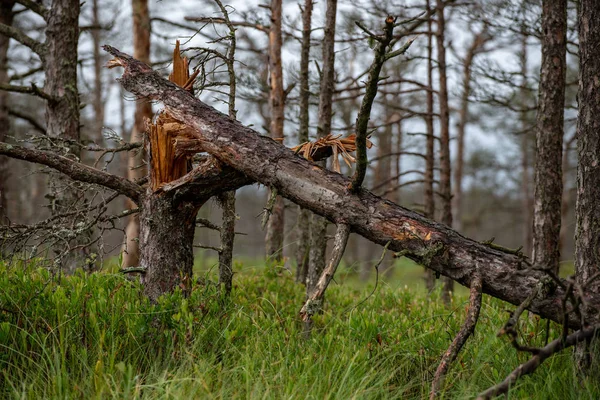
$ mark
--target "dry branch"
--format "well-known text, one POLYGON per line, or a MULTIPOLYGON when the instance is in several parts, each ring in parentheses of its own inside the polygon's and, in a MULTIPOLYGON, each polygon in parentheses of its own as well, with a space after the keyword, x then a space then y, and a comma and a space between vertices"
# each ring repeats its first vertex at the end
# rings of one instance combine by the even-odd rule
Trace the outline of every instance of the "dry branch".
POLYGON ((530 358, 528 361, 522 364, 514 370, 508 376, 504 381, 490 388, 483 392, 478 396, 478 400, 495 398, 494 397, 508 392, 511 387, 519 378, 525 375, 533 373, 545 360, 564 349, 572 346, 597 336, 600 331, 600 326, 598 325, 592 327, 580 330, 566 337, 566 339, 560 338, 553 341, 544 347, 540 349, 539 353, 530 358))
POLYGON ((482 301, 482 281, 480 275, 475 273, 471 282, 470 291, 469 307, 465 321, 452 343, 444 354, 435 374, 430 394, 430 399, 432 400, 437 396, 444 378, 448 371, 451 364, 456 358, 469 337, 473 334, 479 317, 482 301))
POLYGON ((101 171, 49 151, 36 150, 0 142, 0 154, 25 161, 32 162, 48 166, 68 176, 72 179, 78 181, 96 184, 112 189, 128 197, 133 201, 137 202, 143 191, 140 186, 124 178, 101 171))
MULTIPOLYGON (((120 81, 124 88, 139 96, 163 102, 168 111, 176 118, 194 129, 194 134, 203 144, 205 150, 250 179, 277 189, 282 196, 332 221, 346 221, 353 231, 376 243, 383 245, 390 242, 390 248, 427 267, 468 287, 473 273, 480 272, 483 284, 483 292, 516 305, 523 302, 545 276, 543 272, 531 269, 526 259, 491 247, 464 237, 445 225, 435 222, 362 189, 355 194, 349 193, 350 180, 334 172, 324 170, 271 139, 260 135, 253 130, 219 112, 160 76, 149 67, 112 47, 106 45, 104 49, 116 57, 114 61, 124 67, 125 71, 120 81)), ((561 322, 561 301, 565 290, 559 286, 542 298, 535 298, 528 307, 530 311, 557 322, 561 322)), ((600 307, 600 294, 587 290, 585 298, 591 309, 600 307)), ((600 322, 599 313, 592 313, 588 323, 594 324, 600 322)), ((574 328, 579 328, 580 320, 571 317, 569 324, 574 328)))
POLYGON ((332 251, 329 262, 322 272, 320 277, 314 288, 300 311, 300 315, 305 322, 310 321, 311 317, 320 310, 324 295, 327 288, 334 276, 337 268, 342 259, 348 240, 350 233, 350 226, 344 223, 340 223, 337 228, 332 251))

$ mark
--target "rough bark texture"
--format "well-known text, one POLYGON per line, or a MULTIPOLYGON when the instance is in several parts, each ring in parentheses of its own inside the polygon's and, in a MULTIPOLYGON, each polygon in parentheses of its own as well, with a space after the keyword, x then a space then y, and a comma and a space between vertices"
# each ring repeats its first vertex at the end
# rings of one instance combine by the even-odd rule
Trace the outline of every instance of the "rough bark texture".
MULTIPOLYGON (((44 90, 54 100, 46 102, 46 130, 48 136, 78 143, 80 139, 79 96, 77 84, 77 59, 78 49, 80 4, 78 0, 54 0, 49 11, 46 32, 46 51, 44 61, 44 67, 46 78, 44 90)), ((64 174, 50 179, 50 194, 52 198, 52 212, 57 214, 66 212, 78 200, 81 195, 71 181, 64 174)), ((73 144, 61 143, 61 153, 66 157, 78 160, 80 156, 80 148, 73 144)))
MULTIPOLYGON (((520 111, 521 147, 521 198, 524 222, 523 227, 523 251, 527 256, 531 256, 532 240, 532 235, 533 207, 531 195, 530 180, 530 135, 526 111, 520 111)), ((521 88, 520 86, 521 108, 526 109, 529 105, 527 100, 528 96, 527 63, 528 65, 528 34, 522 33, 521 51, 519 55, 521 68, 521 88)))
MULTIPOLYGON (((446 65, 445 26, 445 2, 441 0, 436 0, 437 10, 437 30, 436 35, 438 59, 439 87, 439 94, 438 99, 440 115, 440 183, 439 190, 442 203, 442 211, 441 222, 451 227, 453 222, 452 207, 451 171, 450 156, 450 144, 449 121, 450 123, 448 96, 446 65)), ((454 284, 452 280, 444 278, 443 282, 442 299, 445 304, 449 304, 451 300, 450 296, 454 288, 454 284)))
MULTIPOLYGON (((434 109, 433 88, 433 45, 432 22, 430 17, 427 22, 428 28, 427 63, 427 80, 426 103, 427 111, 424 117, 425 121, 427 137, 426 138, 426 152, 424 182, 424 215, 430 219, 435 219, 434 173, 435 161, 435 136, 433 118, 434 109)), ((435 288, 435 277, 432 270, 425 269, 425 281, 427 290, 430 292, 435 288)), ((428 14, 431 12, 429 0, 426 1, 426 10, 428 14)))
MULTIPOLYGON (((235 191, 221 193, 218 198, 222 211, 222 224, 220 230, 220 238, 221 242, 219 254, 219 283, 224 290, 224 294, 228 296, 231 292, 233 277, 233 254, 235 235, 236 213, 236 196, 235 191)), ((237 119, 236 100, 237 83, 235 69, 237 41, 235 28, 229 17, 229 13, 223 4, 219 1, 217 1, 229 30, 228 40, 229 44, 227 51, 227 67, 229 79, 228 110, 229 118, 237 119)))
POLYGON ((91 30, 91 35, 93 42, 94 76, 94 81, 93 104, 95 120, 93 127, 92 140, 102 147, 103 141, 104 110, 102 72, 103 70, 103 58, 101 52, 101 23, 99 15, 99 0, 93 0, 92 5, 93 24, 97 26, 91 30))
MULTIPOLYGON (((148 5, 148 0, 132 0, 133 37, 134 51, 134 57, 139 60, 145 63, 150 63, 150 32, 151 26, 148 5)), ((122 267, 128 267, 138 266, 140 254, 139 243, 139 232, 140 228, 139 215, 135 214, 130 217, 126 230, 126 241, 124 245, 123 258, 122 267)), ((130 142, 139 142, 143 141, 143 133, 145 129, 145 119, 152 119, 152 107, 149 101, 142 99, 136 102, 136 106, 134 120, 134 124, 131 133, 130 142)), ((128 179, 135 180, 143 177, 147 175, 147 170, 144 166, 145 152, 141 150, 137 152, 130 152, 128 163, 128 179)), ((133 203, 128 203, 129 208, 135 207, 133 203)))
MULTIPOLYGON (((6 223, 7 211, 6 186, 8 175, 7 163, 8 165, 8 160, 5 156, 0 156, 0 224, 6 223)), ((0 91, 0 142, 4 142, 7 135, 10 129, 10 122, 8 106, 9 104, 9 92, 5 91, 0 91)), ((9 84, 8 75, 8 61, 9 37, 0 34, 0 84, 9 84)), ((13 16, 13 11, 14 1, 8 0, 0 2, 0 23, 8 26, 12 26, 13 16)))
POLYGON ((140 267, 146 270, 142 275, 142 282, 144 286, 144 292, 152 301, 156 301, 160 296, 179 288, 188 294, 192 281, 192 270, 194 258, 193 251, 193 241, 196 224, 195 220, 199 205, 191 202, 179 202, 173 201, 173 196, 168 194, 156 195, 148 191, 141 204, 142 209, 140 217, 140 267))
MULTIPOLYGON (((372 106, 378 91, 378 84, 382 68, 388 56, 388 49, 393 39, 393 33, 395 20, 392 16, 388 16, 385 21, 383 33, 379 38, 375 51, 374 58, 369 69, 368 79, 365 85, 365 91, 357 117, 356 122, 356 167, 353 178, 351 190, 357 192, 361 187, 365 177, 368 164, 367 148, 366 144, 368 133, 368 126, 371 115, 372 106)), ((371 40, 376 40, 372 36, 371 40)))
POLYGON ((235 223, 236 219, 235 208, 235 201, 236 199, 234 191, 228 191, 218 196, 217 198, 223 211, 222 225, 220 230, 221 248, 219 252, 219 283, 223 289, 225 294, 229 294, 232 288, 233 270, 233 246, 235 235, 235 223))
POLYGON ((559 245, 561 221, 562 179, 562 150, 563 142, 566 69, 567 0, 544 0, 542 8, 542 60, 540 76, 536 137, 536 153, 533 224, 533 245, 532 260, 534 265, 558 271, 560 258, 559 245))
MULTIPOLYGON (((269 31, 269 63, 270 85, 269 101, 270 109, 270 134, 273 139, 278 139, 282 142, 284 135, 284 99, 283 76, 281 53, 282 43, 282 0, 271 0, 271 23, 269 31)), ((283 257, 284 225, 284 218, 285 218, 283 197, 278 196, 273 206, 272 211, 267 226, 267 231, 265 240, 266 244, 266 256, 278 261, 283 257)))
MULTIPOLYGON (((600 24, 600 0, 582 0, 580 4, 579 23, 579 48, 580 60, 579 83, 579 114, 577 122, 577 141, 578 159, 577 182, 576 223, 575 263, 576 280, 582 285, 595 274, 600 273, 600 234, 600 168, 598 158, 600 151, 600 86, 600 79, 598 74, 600 70, 600 24)), ((594 307, 590 306, 585 312, 590 320, 596 318, 597 314, 594 307)), ((597 280, 593 285, 593 289, 598 292, 599 285, 597 280)), ((600 359, 600 355, 595 354, 596 362, 600 359)), ((588 357, 580 357, 584 360, 588 357)))
MULTIPOLYGON (((158 75, 149 67, 109 46, 104 46, 126 70, 120 80, 124 88, 139 96, 163 102, 168 112, 176 118, 194 129, 195 134, 207 152, 239 171, 238 185, 247 184, 254 180, 277 189, 282 196, 334 222, 348 223, 351 230, 378 244, 389 244, 389 248, 425 266, 466 286, 470 286, 474 274, 479 273, 483 284, 483 292, 514 304, 521 304, 534 290, 539 291, 539 282, 546 276, 541 272, 530 269, 522 257, 464 237, 446 225, 434 222, 412 211, 385 200, 363 189, 354 195, 348 191, 350 179, 319 167, 269 138, 260 135, 253 130, 219 112, 158 75)), ((533 299, 527 309, 553 321, 561 322, 561 301, 566 293, 558 286, 545 297, 533 299)), ((584 294, 588 304, 595 307, 600 306, 600 293, 589 291, 584 294)), ((578 319, 574 316, 568 320, 571 327, 579 327, 578 319)), ((600 322, 600 315, 590 315, 589 322, 593 324, 600 322)), ((231 190, 235 173, 224 182, 231 186, 221 190, 231 190)))
MULTIPOLYGON (((326 5, 325 25, 324 32, 322 52, 323 59, 321 83, 320 87, 317 137, 320 138, 325 136, 331 132, 331 127, 333 100, 333 93, 335 85, 334 73, 335 71, 335 32, 337 9, 337 0, 327 0, 326 5)), ((317 215, 313 215, 310 225, 309 260, 307 283, 307 295, 311 294, 325 266, 325 262, 327 245, 326 235, 327 231, 327 220, 317 215)), ((321 167, 326 167, 326 160, 320 163, 321 167)))
MULTIPOLYGON (((305 0, 304 7, 302 10, 302 38, 300 68, 300 99, 299 122, 299 144, 309 141, 309 119, 310 96, 309 77, 311 26, 312 20, 313 0, 305 0)), ((297 222, 297 243, 296 258, 297 268, 296 281, 305 284, 308 272, 310 223, 310 211, 299 208, 297 222)))

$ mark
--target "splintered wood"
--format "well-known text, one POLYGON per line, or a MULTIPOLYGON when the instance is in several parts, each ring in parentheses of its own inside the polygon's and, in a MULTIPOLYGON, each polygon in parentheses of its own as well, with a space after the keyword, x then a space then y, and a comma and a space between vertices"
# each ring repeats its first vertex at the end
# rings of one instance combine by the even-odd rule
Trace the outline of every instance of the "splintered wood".
MULTIPOLYGON (((191 157, 195 154, 203 151, 201 143, 193 133, 192 129, 175 119, 165 111, 160 111, 153 122, 147 119, 147 134, 146 149, 149 156, 150 174, 150 184, 153 191, 159 191, 163 185, 176 180, 187 174, 191 168, 191 157)), ((309 160, 316 161, 333 156, 332 163, 332 169, 339 173, 340 169, 339 156, 349 167, 356 159, 348 153, 356 151, 355 134, 343 138, 329 134, 325 137, 321 138, 314 142, 306 142, 291 149, 309 160)), ((177 42, 173 54, 173 65, 169 80, 184 89, 193 92, 193 85, 199 70, 190 75, 188 59, 181 57, 179 40, 177 42)), ((113 60, 106 65, 111 68, 120 65, 119 60, 113 60)), ((367 147, 371 149, 372 143, 367 140, 367 147)))
MULTIPOLYGON (((147 140, 150 168, 150 178, 152 190, 156 191, 164 184, 182 177, 190 170, 190 153, 177 151, 177 141, 186 141, 193 138, 190 128, 174 119, 166 111, 160 111, 154 122, 148 120, 147 140)), ((173 70, 169 77, 170 81, 189 91, 193 91, 193 83, 199 71, 190 76, 187 58, 182 58, 180 54, 180 44, 178 40, 173 53, 173 70)))

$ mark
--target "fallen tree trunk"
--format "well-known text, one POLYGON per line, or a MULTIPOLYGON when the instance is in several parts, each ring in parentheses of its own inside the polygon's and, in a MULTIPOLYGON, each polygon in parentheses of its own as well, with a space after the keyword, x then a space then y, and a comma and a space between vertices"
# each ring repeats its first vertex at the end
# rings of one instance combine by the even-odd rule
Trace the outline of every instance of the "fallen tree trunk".
MULTIPOLYGON (((484 293, 516 305, 525 301, 533 290, 539 291, 542 285, 541 295, 532 300, 527 309, 543 317, 562 323, 563 312, 561 301, 565 296, 564 290, 550 281, 544 272, 531 269, 525 256, 466 238, 445 225, 435 222, 362 189, 356 195, 350 192, 351 180, 337 173, 328 171, 301 157, 274 140, 260 135, 253 130, 219 112, 160 76, 148 66, 109 46, 103 48, 115 57, 110 66, 121 66, 126 69, 119 80, 125 89, 140 97, 145 97, 162 102, 170 115, 192 128, 202 148, 249 179, 239 179, 240 184, 248 184, 250 179, 277 189, 278 193, 299 205, 327 218, 337 224, 348 224, 353 231, 382 246, 389 242, 389 248, 469 288, 472 280, 478 273, 482 279, 484 293)), ((586 302, 593 308, 600 306, 600 293, 587 292, 586 302)), ((588 323, 597 324, 600 320, 598 313, 593 313, 588 323)), ((569 318, 570 327, 579 328, 578 318, 569 318)))

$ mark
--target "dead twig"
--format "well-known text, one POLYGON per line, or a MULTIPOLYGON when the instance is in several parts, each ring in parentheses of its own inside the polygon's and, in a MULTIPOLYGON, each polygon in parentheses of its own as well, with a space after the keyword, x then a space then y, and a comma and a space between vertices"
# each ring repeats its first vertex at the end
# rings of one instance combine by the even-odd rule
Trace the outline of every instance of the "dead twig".
POLYGON ((517 380, 521 377, 532 373, 547 359, 566 348, 571 347, 579 343, 597 336, 600 331, 600 324, 592 327, 580 330, 566 337, 566 339, 560 338, 556 339, 546 346, 540 349, 539 352, 532 357, 526 362, 520 365, 507 376, 504 381, 491 387, 480 394, 477 398, 478 400, 489 399, 502 394, 507 393, 517 380))
POLYGON ((469 337, 473 334, 479 317, 482 303, 482 280, 479 273, 475 273, 471 280, 470 291, 469 307, 465 321, 458 333, 449 347, 444 354, 437 369, 431 386, 430 399, 434 399, 438 395, 442 382, 450 367, 451 363, 455 360, 457 356, 469 337))

